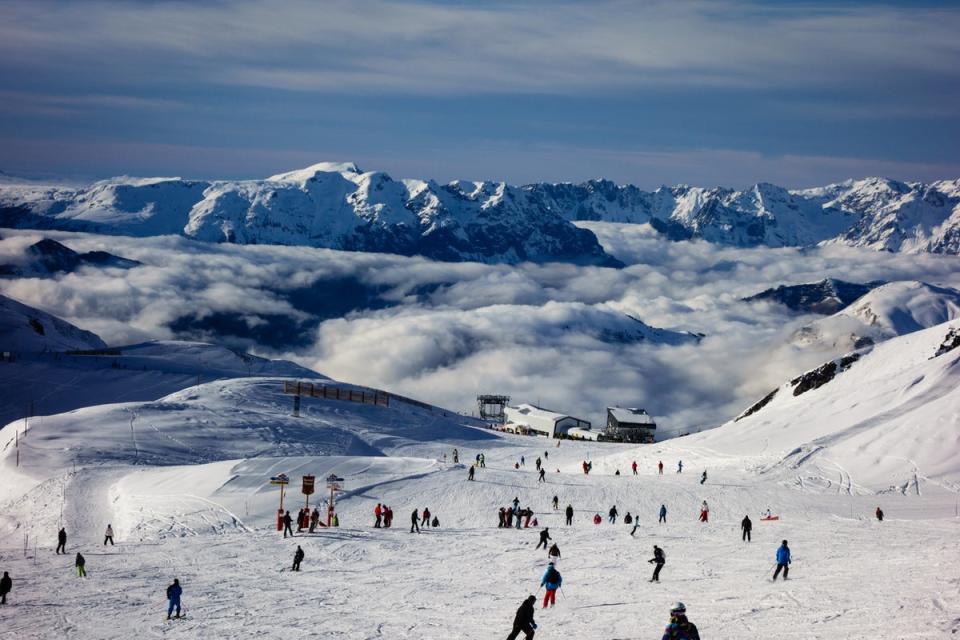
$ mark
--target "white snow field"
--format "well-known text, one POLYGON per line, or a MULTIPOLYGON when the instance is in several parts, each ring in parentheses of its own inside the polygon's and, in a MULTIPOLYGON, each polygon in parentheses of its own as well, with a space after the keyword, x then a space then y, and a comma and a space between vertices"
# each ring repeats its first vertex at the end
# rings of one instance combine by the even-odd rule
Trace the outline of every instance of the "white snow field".
POLYGON ((0 430, 0 570, 10 571, 15 583, 7 605, 0 608, 0 629, 17 638, 209 637, 214 638, 503 638, 523 597, 536 592, 547 555, 535 549, 538 529, 498 530, 497 509, 518 497, 559 544, 564 587, 555 608, 537 612, 537 638, 660 638, 671 602, 682 599, 704 638, 950 638, 960 633, 960 520, 956 512, 960 472, 960 348, 933 356, 960 323, 956 320, 881 343, 820 387, 794 397, 790 384, 751 416, 712 431, 645 446, 556 441, 495 433, 440 408, 392 400, 389 407, 307 397, 296 419, 279 377, 249 377, 208 382, 152 401, 96 406, 32 420, 23 441, 21 420, 0 430), (287 507, 300 505, 299 477, 315 473, 323 501, 323 478, 333 472, 346 480, 337 506, 341 527, 284 540, 274 525, 279 491, 267 481, 280 472, 292 477, 287 507), (164 589, 176 576, 184 586, 185 619, 167 622, 164 589), (794 558, 789 581, 770 582, 777 545, 788 538, 794 558), (427 506, 442 527, 409 534, 411 510, 427 506), (664 548, 668 560, 659 584, 649 584, 653 543, 664 548), (394 528, 373 529, 373 508, 379 501, 395 509, 394 528), (576 509, 574 526, 568 528, 550 503, 553 496, 576 509), (52 553, 61 521, 69 534, 66 557, 52 553), (755 523, 752 543, 741 542, 738 523, 747 514, 755 523), (88 578, 77 579, 72 564, 77 550, 87 557, 88 578), (469 483, 466 466, 482 451, 487 463, 469 483), (301 573, 288 571, 297 544, 307 553, 301 573), (538 483, 533 460, 548 453, 546 483, 538 483), (118 546, 102 547, 105 524, 114 524, 118 546), (628 512, 641 518, 635 537, 621 519, 628 512), (710 523, 696 521, 702 500, 710 504, 710 523), (781 517, 776 523, 759 521, 767 507, 781 517), (621 512, 616 525, 605 520, 612 505, 621 512), (656 523, 661 503, 668 508, 668 523, 656 523), (589 477, 579 469, 583 459, 594 462, 589 477), (872 517, 877 505, 887 513, 882 523, 872 517), (461 464, 451 463, 454 446, 461 452, 461 464))

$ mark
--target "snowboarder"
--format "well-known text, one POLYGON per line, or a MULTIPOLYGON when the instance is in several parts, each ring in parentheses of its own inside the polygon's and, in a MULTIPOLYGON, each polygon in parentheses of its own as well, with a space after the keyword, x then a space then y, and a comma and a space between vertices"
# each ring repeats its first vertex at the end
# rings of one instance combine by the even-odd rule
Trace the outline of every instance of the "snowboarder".
POLYGON ((286 538, 288 531, 292 538, 294 534, 291 527, 293 521, 291 516, 289 510, 287 510, 283 518, 284 529, 283 532, 284 538, 286 538))
POLYGON ((75 565, 77 572, 78 577, 82 578, 86 578, 85 562, 85 558, 78 552, 75 559, 75 565))
POLYGON ((106 528, 104 541, 103 545, 106 546, 108 541, 112 547, 114 545, 114 541, 113 539, 114 535, 112 525, 108 524, 106 528))
POLYGON ((773 578, 774 582, 776 580, 782 570, 784 580, 788 579, 789 566, 791 562, 791 554, 787 540, 783 540, 781 546, 777 549, 776 558, 777 566, 773 578))
POLYGON ((422 517, 421 526, 430 526, 430 513, 429 508, 425 507, 422 513, 422 517))
POLYGON ((618 512, 615 506, 612 506, 608 514, 609 523, 615 524, 617 516, 618 516, 618 512))
POLYGON ((752 522, 747 515, 745 516, 741 523, 742 535, 742 541, 751 541, 752 522))
POLYGON ((542 545, 544 549, 547 549, 547 541, 553 539, 549 535, 549 528, 545 528, 539 534, 540 538, 536 550, 538 550, 542 545))
POLYGON ((707 472, 708 471, 704 470, 701 478, 700 484, 703 485, 707 479, 707 472))
POLYGON ((0 603, 5 605, 7 596, 12 591, 12 580, 7 571, 4 571, 3 576, 0 580, 0 603))
POLYGON ((474 481, 475 479, 475 466, 471 465, 468 472, 468 481, 474 481))
POLYGON ((419 521, 420 521, 418 510, 414 509, 411 515, 411 526, 410 533, 414 532, 415 529, 418 534, 420 533, 419 521))
POLYGON ((166 594, 168 601, 168 611, 167 620, 171 619, 172 612, 176 609, 176 618, 181 618, 181 605, 182 587, 181 587, 178 579, 174 579, 173 583, 167 587, 166 594))
POLYGON ((696 626, 686 618, 686 610, 683 602, 677 602, 672 607, 670 613, 670 621, 665 630, 662 640, 701 640, 696 626))
POLYGON ((62 552, 65 556, 65 547, 67 536, 65 528, 61 528, 58 533, 58 545, 56 550, 56 554, 60 554, 62 552))
POLYGON ((567 527, 572 525, 574 511, 572 505, 568 504, 565 510, 566 522, 567 527))
POLYGON ((880 507, 878 506, 875 513, 877 520, 882 522, 884 517, 884 514, 880 507))
POLYGON ((545 469, 541 469, 539 472, 538 483, 541 482, 546 482, 545 479, 545 469))
POLYGON ((679 462, 678 460, 678 465, 677 474, 682 473, 683 464, 681 459, 679 462))
POLYGON ((636 461, 634 460, 632 463, 632 471, 634 476, 638 475, 638 466, 636 461))
POLYGON ((294 556, 292 568, 291 571, 300 571, 300 565, 305 556, 304 552, 299 544, 294 556))
POLYGON ((705 499, 702 504, 700 516, 699 520, 704 523, 708 522, 709 512, 709 508, 705 499))
POLYGON ((654 558, 650 559, 647 563, 655 563, 655 567, 653 575, 649 582, 659 582, 659 575, 661 570, 665 563, 665 555, 662 549, 661 549, 656 545, 654 545, 654 558))
POLYGON ((659 461, 658 464, 658 473, 659 475, 663 475, 663 465, 662 461, 659 461))
POLYGON ((374 528, 381 528, 382 520, 382 507, 381 503, 377 503, 374 510, 375 520, 374 528))
POLYGON ((553 508, 554 510, 558 510, 558 497, 559 496, 555 495, 552 500, 553 508))
POLYGON ((555 606, 556 592, 562 585, 562 577, 555 567, 554 563, 550 562, 542 578, 541 585, 546 589, 543 601, 543 609, 549 605, 555 606))
POLYGON ((533 640, 537 626, 534 620, 534 604, 536 601, 536 596, 530 595, 524 601, 517 610, 514 621, 512 630, 506 640, 515 640, 522 631, 526 640, 533 640))
POLYGON ((559 549, 556 543, 553 543, 548 551, 548 559, 552 561, 561 559, 561 554, 559 549))
POLYGON ((633 523, 633 518, 629 511, 624 518, 624 523, 629 525, 633 523))
POLYGON ((662 503, 659 513, 659 523, 666 523, 667 509, 662 503))

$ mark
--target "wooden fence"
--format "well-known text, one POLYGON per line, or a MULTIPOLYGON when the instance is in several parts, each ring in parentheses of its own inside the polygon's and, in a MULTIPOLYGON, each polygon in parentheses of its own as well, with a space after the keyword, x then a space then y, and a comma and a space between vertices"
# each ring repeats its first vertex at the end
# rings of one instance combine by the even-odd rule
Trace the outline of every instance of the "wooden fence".
POLYGON ((390 401, 390 394, 374 389, 360 389, 346 388, 296 381, 284 381, 284 393, 306 397, 333 399, 387 407, 390 401))

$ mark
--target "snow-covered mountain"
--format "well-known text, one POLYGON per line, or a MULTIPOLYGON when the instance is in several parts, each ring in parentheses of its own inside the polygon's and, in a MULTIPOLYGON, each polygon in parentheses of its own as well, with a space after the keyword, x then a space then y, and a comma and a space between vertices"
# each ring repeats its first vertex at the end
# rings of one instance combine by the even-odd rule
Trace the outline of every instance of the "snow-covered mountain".
POLYGON ((0 277, 46 277, 59 273, 69 273, 85 266, 104 268, 117 268, 128 269, 139 265, 139 262, 114 255, 104 251, 92 251, 79 253, 53 239, 45 238, 26 248, 21 262, 0 264, 0 277))
POLYGON ((617 265, 603 250, 592 233, 569 223, 580 219, 649 224, 671 239, 701 238, 711 242, 739 246, 803 246, 832 242, 890 251, 960 253, 960 181, 909 184, 875 177, 795 192, 763 182, 745 190, 675 186, 648 191, 603 180, 559 184, 541 183, 517 187, 500 182, 397 180, 382 172, 365 172, 352 163, 320 163, 304 169, 248 181, 197 181, 174 178, 114 178, 80 188, 26 184, 0 184, 0 226, 81 230, 137 236, 177 234, 212 242, 298 245, 425 256, 445 261, 522 262, 564 261, 585 264, 617 265))
POLYGON ((0 295, 0 351, 13 352, 57 352, 106 348, 106 344, 95 334, 81 329, 61 319, 7 297, 0 295))
POLYGON ((794 343, 806 345, 813 343, 849 350, 923 329, 960 317, 960 291, 916 281, 902 281, 889 283, 874 289, 837 313, 815 321, 797 331, 793 338, 794 343))
POLYGON ((793 285, 781 285, 744 298, 745 302, 766 301, 777 302, 794 311, 806 313, 831 314, 836 313, 870 291, 884 284, 881 280, 864 284, 848 282, 832 278, 826 278, 818 282, 793 285))

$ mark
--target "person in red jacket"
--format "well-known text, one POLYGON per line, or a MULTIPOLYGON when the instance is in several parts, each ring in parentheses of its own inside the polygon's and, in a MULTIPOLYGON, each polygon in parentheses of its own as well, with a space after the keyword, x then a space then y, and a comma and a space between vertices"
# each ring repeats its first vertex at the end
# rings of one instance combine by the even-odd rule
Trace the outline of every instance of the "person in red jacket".
POLYGON ((638 470, 637 472, 638 466, 636 461, 633 461, 632 463, 632 467, 633 475, 638 475, 638 470))
POLYGON ((598 525, 602 523, 602 519, 600 515, 601 514, 595 514, 593 521, 595 525, 598 525))
POLYGON ((664 465, 663 465, 662 461, 659 461, 658 466, 658 471, 659 475, 662 475, 663 473, 663 469, 664 465))
POLYGON ((377 503, 374 510, 375 517, 375 521, 374 528, 381 528, 382 518, 383 513, 382 510, 382 505, 379 503, 377 503))

